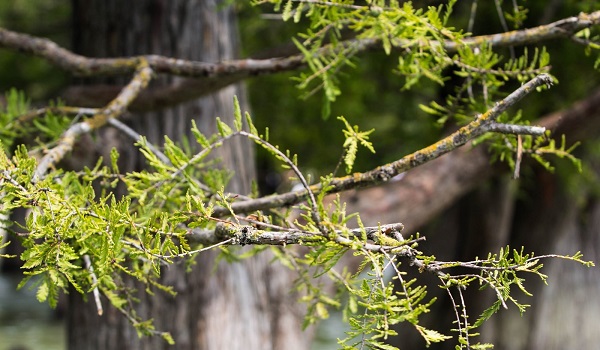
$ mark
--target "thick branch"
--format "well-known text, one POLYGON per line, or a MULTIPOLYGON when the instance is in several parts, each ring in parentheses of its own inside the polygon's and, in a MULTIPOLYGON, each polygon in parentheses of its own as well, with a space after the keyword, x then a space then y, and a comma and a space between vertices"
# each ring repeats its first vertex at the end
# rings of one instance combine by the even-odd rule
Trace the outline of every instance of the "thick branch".
MULTIPOLYGON (((43 58, 67 71, 79 76, 120 75, 130 74, 134 72, 141 58, 146 59, 152 69, 158 73, 166 73, 172 75, 201 78, 211 77, 216 78, 242 73, 246 76, 292 70, 304 65, 302 54, 283 58, 273 58, 256 60, 248 59, 217 63, 210 63, 186 60, 156 55, 118 58, 90 58, 75 54, 50 40, 36 37, 0 28, 0 46, 35 55, 43 58)), ((562 37, 569 37, 581 30, 600 23, 600 10, 589 14, 582 13, 578 16, 569 17, 549 24, 527 29, 491 35, 483 35, 464 39, 460 44, 450 40, 442 42, 432 41, 416 44, 422 48, 431 45, 442 45, 447 52, 454 52, 462 45, 476 46, 486 43, 496 46, 517 46, 562 37)), ((346 41, 342 47, 352 46, 359 52, 367 50, 380 45, 380 41, 373 39, 355 39, 346 41)), ((399 47, 414 46, 407 40, 404 45, 401 39, 399 47)), ((329 50, 329 46, 322 49, 329 50)))
MULTIPOLYGON (((491 109, 457 131, 432 145, 408 155, 394 162, 376 168, 364 173, 357 173, 345 177, 332 179, 328 186, 327 193, 336 193, 347 190, 374 186, 388 181, 397 175, 426 163, 454 150, 486 132, 493 125, 501 125, 494 123, 498 116, 540 85, 551 84, 551 79, 549 75, 541 74, 523 85, 497 104, 491 109)), ((277 195, 269 196, 252 200, 236 202, 232 204, 232 208, 235 213, 241 213, 278 207, 289 206, 305 200, 308 194, 308 190, 301 190, 277 195)), ((216 217, 228 215, 230 210, 223 208, 215 208, 213 215, 216 217)), ((321 192, 322 185, 312 185, 311 192, 321 192)))
MULTIPOLYGON (((140 59, 145 58, 155 72, 185 77, 202 79, 186 79, 169 86, 144 92, 129 109, 133 111, 146 111, 170 106, 194 99, 252 76, 295 70, 306 66, 302 54, 279 58, 257 59, 246 59, 215 63, 198 62, 154 55, 120 58, 90 58, 72 53, 49 40, 14 32, 0 28, 0 47, 21 51, 41 57, 69 72, 79 76, 120 75, 133 73, 140 59)), ((582 13, 578 16, 566 18, 549 24, 527 29, 491 35, 485 35, 466 38, 459 44, 453 41, 431 41, 414 43, 399 39, 395 43, 401 48, 414 47, 424 49, 430 46, 441 46, 449 53, 457 51, 460 45, 476 46, 485 43, 497 47, 523 45, 561 37, 570 37, 580 30, 600 24, 600 10, 589 14, 582 13)), ((72 104, 100 107, 113 98, 122 89, 112 86, 76 87, 64 97, 72 104), (86 101, 81 101, 86 95, 94 97, 86 101)), ((354 52, 358 53, 379 47, 380 41, 373 39, 352 39, 344 42, 336 48, 343 51, 351 45, 354 52)), ((331 50, 327 45, 322 51, 331 50)))
POLYGON ((212 63, 186 60, 156 55, 151 55, 116 58, 91 58, 76 54, 62 47, 50 40, 36 37, 0 28, 0 47, 11 49, 41 57, 53 64, 77 76, 92 77, 113 75, 122 75, 131 74, 135 71, 140 59, 145 59, 155 72, 185 77, 206 78, 218 78, 243 72, 245 77, 254 75, 295 69, 302 65, 303 56, 297 55, 284 58, 273 58, 257 60, 251 59, 236 60, 228 62, 212 63))
MULTIPOLYGON (((579 15, 559 20, 549 24, 522 30, 517 30, 504 33, 471 37, 464 40, 464 44, 471 46, 478 46, 485 43, 495 47, 501 47, 525 45, 552 39, 570 37, 579 31, 589 27, 600 24, 600 11, 596 11, 589 14, 581 13, 579 15)), ((456 51, 461 44, 449 41, 444 43, 444 49, 450 52, 456 51)))

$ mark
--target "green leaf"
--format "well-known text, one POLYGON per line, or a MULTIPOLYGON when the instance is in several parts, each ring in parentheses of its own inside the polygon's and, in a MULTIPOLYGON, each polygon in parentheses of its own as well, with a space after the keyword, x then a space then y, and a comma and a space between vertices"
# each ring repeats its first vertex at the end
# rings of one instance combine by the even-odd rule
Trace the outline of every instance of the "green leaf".
POLYGON ((255 126, 249 113, 247 112, 246 111, 245 116, 246 122, 248 126, 248 128, 251 134, 258 137, 259 135, 257 130, 255 126))
POLYGON ((375 130, 373 129, 366 131, 359 131, 358 126, 351 127, 344 117, 341 116, 337 118, 344 123, 346 128, 343 131, 345 138, 343 146, 346 152, 344 157, 344 161, 346 168, 347 173, 351 172, 355 161, 359 143, 373 153, 375 153, 375 149, 373 148, 372 144, 369 140, 369 135, 375 130))
POLYGON ((480 326, 499 310, 501 305, 502 305, 501 300, 496 300, 490 307, 483 311, 479 318, 476 321, 473 325, 474 328, 480 327, 480 326))
POLYGON ((204 135, 197 127, 195 120, 191 119, 192 126, 191 131, 199 145, 200 145, 205 149, 210 147, 210 143, 208 139, 204 135))
POLYGON ((123 307, 127 304, 127 300, 121 297, 109 290, 103 290, 103 293, 108 299, 114 307, 119 308, 119 309, 123 307))
POLYGON ((111 165, 113 172, 118 174, 119 172, 118 162, 119 154, 116 148, 113 147, 111 150, 110 155, 111 161, 111 165))
POLYGON ((318 302, 318 303, 315 304, 315 308, 316 314, 320 319, 325 319, 329 318, 329 313, 326 307, 323 303, 318 302))
POLYGON ((282 14, 282 17, 284 21, 286 21, 290 19, 292 17, 293 13, 293 9, 292 4, 293 6, 292 0, 288 0, 284 7, 282 14))
POLYGON ((170 345, 175 345, 175 342, 170 333, 166 332, 162 332, 161 335, 162 338, 170 345))
POLYGON ((36 295, 36 297, 39 302, 44 302, 47 300, 49 293, 49 291, 48 284, 44 281, 38 288, 36 295))
POLYGON ((225 123, 220 120, 221 119, 217 117, 216 119, 217 127, 219 132, 222 137, 226 137, 232 134, 233 132, 231 128, 225 123))
POLYGON ((237 96, 234 96, 234 124, 236 131, 238 131, 242 130, 242 115, 240 105, 237 96))
POLYGON ((435 343, 444 341, 452 338, 451 336, 447 336, 437 331, 425 328, 425 327, 419 325, 415 325, 420 334, 422 335, 428 345, 431 343, 435 343))

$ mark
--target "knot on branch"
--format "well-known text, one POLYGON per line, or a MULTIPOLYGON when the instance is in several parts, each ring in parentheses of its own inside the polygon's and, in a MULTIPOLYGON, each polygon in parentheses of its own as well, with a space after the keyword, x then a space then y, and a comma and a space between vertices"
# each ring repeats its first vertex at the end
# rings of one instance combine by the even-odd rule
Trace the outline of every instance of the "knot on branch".
POLYGON ((373 227, 365 228, 365 232, 367 236, 367 238, 378 244, 382 246, 391 247, 396 247, 404 244, 405 240, 401 233, 404 228, 404 224, 400 223, 381 225, 377 227, 373 227))
POLYGON ((215 230, 215 235, 220 238, 224 238, 231 239, 231 245, 238 245, 242 246, 256 243, 256 236, 255 238, 256 231, 254 227, 247 225, 236 225, 232 223, 219 223, 215 230))

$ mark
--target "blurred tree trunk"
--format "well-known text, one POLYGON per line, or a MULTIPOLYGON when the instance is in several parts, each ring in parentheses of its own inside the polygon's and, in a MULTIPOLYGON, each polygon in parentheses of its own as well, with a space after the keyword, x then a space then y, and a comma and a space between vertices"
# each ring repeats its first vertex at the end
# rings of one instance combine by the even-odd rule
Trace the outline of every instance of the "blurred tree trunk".
MULTIPOLYGON (((409 225, 411 233, 418 231, 428 239, 419 246, 427 254, 435 254, 438 259, 449 261, 464 261, 487 256, 488 252, 497 252, 508 245, 515 250, 525 246, 525 252, 534 252, 538 255, 549 254, 573 255, 577 251, 583 252, 585 260, 600 261, 600 240, 597 235, 600 224, 600 204, 597 193, 597 185, 585 184, 585 179, 574 179, 570 182, 535 166, 533 171, 528 167, 521 180, 513 180, 505 171, 476 187, 424 225, 409 225)), ((557 259, 545 260, 542 272, 548 276, 548 286, 534 275, 527 275, 525 286, 534 296, 530 297, 515 290, 515 296, 520 303, 532 305, 523 315, 509 302, 507 310, 502 309, 480 329, 482 336, 473 338, 474 342, 492 342, 498 350, 528 350, 593 349, 600 343, 600 334, 597 330, 600 301, 595 297, 600 291, 600 272, 597 267, 587 268, 574 262, 557 259)), ((383 216, 392 222, 403 221, 401 217, 394 217, 394 213, 414 210, 415 201, 397 197, 403 187, 408 187, 407 193, 416 188, 426 190, 427 182, 416 186, 416 182, 392 185, 385 194, 374 190, 357 194, 354 204, 349 206, 349 211, 372 202, 384 206, 391 201, 401 202, 396 206, 390 206, 376 216, 360 215, 365 225, 373 225, 383 216)), ((441 283, 433 276, 423 274, 418 277, 427 282, 430 297, 438 297, 430 312, 423 317, 423 325, 448 332, 454 325, 455 316, 447 294, 437 286, 441 283)), ((495 295, 489 289, 481 290, 473 287, 465 291, 465 299, 472 322, 495 301, 495 295)), ((395 344, 401 348, 422 348, 425 343, 411 325, 400 324, 395 344)), ((431 349, 454 349, 454 342, 432 344, 431 349)), ((600 177, 600 166, 588 160, 595 172, 595 178, 600 177)), ((449 183, 461 175, 444 173, 449 183)), ((435 168, 443 169, 446 161, 440 161, 435 168)), ((422 176, 427 170, 428 164, 417 172, 422 176)), ((452 184, 442 184, 452 192, 452 184)), ((407 176, 407 181, 416 180, 407 176)), ((434 201, 438 196, 430 196, 434 201)), ((566 168, 572 165, 562 164, 566 168)))
MULTIPOLYGON (((570 164, 561 164, 563 176, 554 175, 529 163, 523 165, 521 180, 512 180, 506 169, 493 167, 484 147, 472 148, 468 145, 408 172, 400 180, 375 188, 343 193, 342 200, 348 203, 347 212, 360 212, 363 223, 368 226, 379 223, 402 222, 406 225, 405 237, 418 231, 428 239, 419 246, 427 254, 435 254, 440 261, 469 260, 495 252, 508 244, 513 248, 525 247, 525 252, 534 252, 538 255, 554 253, 571 255, 578 251, 582 251, 585 260, 600 261, 600 204, 597 185, 600 174, 600 162, 596 151, 600 117, 600 89, 595 89, 586 98, 561 111, 557 111, 539 120, 539 124, 551 129, 555 135, 565 134, 570 142, 579 141, 593 143, 579 148, 588 151, 578 154, 589 167, 581 177, 570 164)), ((532 306, 521 316, 514 304, 507 310, 502 309, 482 327, 479 341, 495 343, 495 349, 593 349, 600 343, 600 333, 596 330, 600 313, 600 300, 595 297, 600 291, 600 269, 584 267, 570 261, 552 259, 544 261, 543 273, 549 276, 547 287, 534 275, 527 276, 526 288, 535 296, 515 295, 520 302, 532 306)), ((425 274, 418 277, 428 282, 429 297, 439 297, 429 314, 424 315, 424 325, 440 330, 448 330, 455 327, 452 323, 455 317, 445 292, 438 288, 439 280, 425 274)), ((472 321, 494 301, 494 295, 488 290, 480 291, 473 288, 465 293, 472 321)), ((422 348, 425 344, 411 325, 400 325, 396 345, 402 348, 422 348)), ((454 349, 453 342, 432 345, 430 349, 454 349)))
MULTIPOLYGON (((556 350, 565 349, 590 349, 597 348, 600 341, 600 333, 597 328, 600 312, 600 300, 596 297, 600 291, 600 271, 597 267, 587 268, 569 261, 554 259, 545 261, 542 273, 548 275, 548 286, 544 285, 539 279, 531 279, 529 290, 534 294, 534 298, 522 297, 520 301, 533 306, 520 318, 514 307, 510 312, 501 313, 496 328, 496 340, 501 350, 508 349, 556 350), (513 342, 515 338, 519 339, 518 343, 513 342)), ((522 245, 539 255, 551 253, 571 255, 578 251, 582 251, 585 260, 600 261, 600 240, 598 234, 600 227, 600 204, 598 200, 597 180, 600 175, 600 169, 597 156, 585 152, 578 154, 589 167, 585 177, 577 173, 570 174, 570 179, 550 174, 540 169, 536 173, 530 197, 520 202, 515 212, 515 219, 512 231, 511 246, 518 247, 522 245)))
MULTIPOLYGON (((200 255, 191 272, 186 273, 183 264, 171 266, 162 272, 162 283, 173 286, 178 296, 172 297, 159 292, 152 296, 147 295, 142 287, 130 281, 126 282, 138 289, 139 304, 135 308, 143 319, 153 318, 157 330, 168 331, 173 335, 178 349, 306 349, 309 337, 301 332, 301 314, 297 307, 296 296, 290 292, 293 276, 280 265, 269 263, 272 258, 271 254, 263 254, 239 263, 229 264, 222 262, 215 267, 215 252, 200 255)), ((73 0, 74 36, 74 50, 81 54, 97 57, 130 56, 140 54, 155 54, 211 62, 235 58, 238 36, 234 12, 227 1, 209 0, 73 0)), ((215 132, 215 116, 231 124, 233 117, 232 101, 234 95, 238 95, 243 109, 246 103, 243 86, 231 86, 211 95, 169 110, 128 117, 128 124, 152 143, 162 144, 164 134, 175 140, 194 140, 189 131, 192 118, 201 130, 208 134, 215 132)), ((99 317, 91 300, 85 301, 76 293, 70 293, 68 332, 69 349, 159 349, 169 347, 158 337, 139 339, 134 329, 123 316, 111 308, 99 317)), ((223 146, 219 155, 222 167, 234 171, 235 175, 228 190, 248 194, 254 173, 252 147, 247 141, 237 138, 223 146)), ((106 155, 114 145, 121 152, 122 171, 143 167, 143 160, 131 141, 114 129, 106 128, 100 132, 97 141, 87 140, 88 144, 95 144, 96 152, 106 155)), ((159 77, 153 84, 177 84, 177 78, 159 77)), ((91 157, 80 151, 74 153, 73 158, 80 163, 91 157)), ((105 309, 109 303, 103 298, 105 309)))
MULTIPOLYGON (((469 260, 487 256, 488 252, 497 252, 508 245, 515 250, 525 246, 525 252, 534 252, 538 255, 549 254, 573 255, 577 251, 583 252, 585 260, 600 261, 600 240, 598 234, 600 223, 600 204, 597 193, 597 185, 573 184, 587 180, 575 179, 567 187, 565 180, 538 168, 523 176, 523 180, 514 180, 506 174, 492 178, 468 193, 422 227, 411 226, 412 232, 418 231, 428 239, 419 246, 427 254, 435 254, 438 259, 449 261, 469 260)), ((513 291, 518 302, 532 306, 522 315, 510 302, 507 310, 502 309, 480 328, 481 337, 472 338, 473 342, 492 342, 497 350, 548 350, 597 348, 600 338, 597 326, 600 313, 600 300, 595 297, 600 291, 600 272, 597 267, 587 268, 577 263, 558 259, 544 260, 544 267, 541 272, 548 275, 548 286, 534 275, 526 275, 526 288, 534 297, 527 296, 517 290, 513 291)), ((433 276, 425 274, 418 276, 410 273, 406 280, 417 276, 428 285, 429 297, 438 297, 430 313, 423 316, 423 325, 452 334, 448 331, 454 328, 455 315, 446 292, 439 288, 440 281, 433 276)), ((473 286, 464 293, 471 323, 495 301, 495 295, 488 289, 482 291, 473 286)), ((411 325, 400 324, 394 345, 404 348, 423 348, 425 343, 411 325)), ((380 197, 381 193, 374 191, 367 196, 357 195, 362 204, 387 202, 386 196, 380 197)), ((454 350, 454 341, 429 346, 435 350, 454 350)), ((379 215, 391 218, 393 211, 404 212, 406 204, 379 215)), ((376 219, 362 214, 364 225, 372 225, 376 219)), ((595 178, 600 177, 600 166, 595 164, 595 178)), ((413 204, 404 198, 398 201, 413 204)), ((399 216, 391 221, 403 221, 399 216)))

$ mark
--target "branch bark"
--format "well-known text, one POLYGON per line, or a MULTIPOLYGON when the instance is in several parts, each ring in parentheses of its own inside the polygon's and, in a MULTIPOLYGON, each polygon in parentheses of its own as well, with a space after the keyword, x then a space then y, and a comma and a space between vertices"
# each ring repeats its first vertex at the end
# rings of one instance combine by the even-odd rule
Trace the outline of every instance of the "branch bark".
MULTIPOLYGON (((49 40, 0 28, 0 47, 16 50, 43 58, 55 65, 77 76, 125 75, 133 73, 140 59, 144 57, 155 72, 188 78, 168 86, 157 88, 143 92, 130 107, 130 111, 139 112, 161 109, 197 98, 253 76, 296 70, 305 67, 304 57, 300 55, 293 55, 286 57, 259 59, 246 59, 209 63, 154 55, 114 58, 91 58, 75 54, 49 40)), ((462 45, 452 41, 436 41, 412 43, 403 43, 401 38, 397 43, 398 47, 412 47, 423 49, 429 46, 442 46, 444 50, 450 53, 457 51, 460 45, 477 46, 486 43, 496 47, 517 46, 564 37, 570 37, 581 30, 600 24, 600 10, 589 14, 584 13, 548 24, 532 28, 490 35, 477 36, 464 39, 462 45)), ((101 107, 116 96, 123 87, 107 85, 85 87, 73 87, 65 92, 64 99, 71 104, 92 107, 101 107)), ((351 45, 356 53, 364 52, 379 47, 381 43, 375 39, 351 39, 343 42, 337 49, 344 50, 351 45)), ((328 45, 321 50, 331 50, 328 45)))
MULTIPOLYGON (((454 150, 486 132, 495 129, 495 125, 502 125, 495 122, 498 116, 536 88, 544 84, 549 85, 552 81, 549 75, 541 74, 520 87, 485 113, 450 135, 431 145, 406 156, 394 162, 380 166, 370 171, 333 179, 327 184, 327 194, 337 193, 348 190, 374 186, 387 182, 394 177, 404 172, 417 167, 454 150)), ((305 200, 309 193, 308 188, 300 191, 294 191, 276 195, 268 196, 256 199, 232 203, 231 208, 237 214, 266 209, 289 206, 305 200)), ((213 210, 213 216, 218 217, 229 215, 231 211, 227 208, 218 207, 213 210)), ((322 184, 310 186, 310 192, 317 193, 323 190, 322 184)), ((544 128, 537 129, 543 133, 544 128)))
MULTIPOLYGON (((11 49, 41 57, 53 64, 75 75, 85 77, 109 75, 120 75, 133 74, 141 57, 147 60, 151 68, 158 73, 164 73, 177 76, 200 78, 222 78, 230 75, 241 74, 240 78, 261 74, 266 74, 296 69, 304 66, 304 58, 301 54, 280 58, 234 60, 217 63, 211 63, 180 59, 156 55, 150 55, 115 58, 91 58, 73 53, 50 40, 16 32, 0 27, 0 47, 11 49)), ((467 38, 460 44, 450 40, 442 42, 436 41, 416 43, 418 49, 441 45, 447 52, 456 52, 461 45, 476 46, 486 43, 495 47, 518 46, 563 37, 569 37, 581 30, 600 24, 600 10, 588 14, 584 13, 548 24, 532 28, 490 35, 484 35, 467 38)), ((359 52, 363 52, 380 45, 380 41, 375 39, 354 39, 345 41, 341 48, 351 46, 359 52)), ((400 40, 398 46, 416 46, 408 41, 400 40)), ((329 50, 328 46, 321 50, 329 50)))
MULTIPOLYGON (((415 232, 466 193, 480 185, 495 174, 494 167, 490 165, 491 159, 484 147, 472 147, 468 145, 417 168, 408 171, 402 179, 374 188, 357 191, 352 191, 341 194, 341 201, 347 203, 347 213, 361 212, 361 221, 366 225, 373 225, 379 222, 393 222, 401 220, 405 226, 405 232, 409 235, 415 232)), ((576 103, 568 109, 550 114, 540 119, 538 124, 552 131, 553 135, 568 135, 570 142, 585 139, 591 135, 597 135, 600 128, 600 88, 586 98, 576 103)))
MULTIPOLYGON (((191 231, 188 237, 191 242, 195 243, 199 243, 204 246, 217 244, 226 240, 234 238, 230 244, 239 245, 275 245, 304 244, 325 239, 320 232, 311 232, 295 229, 285 229, 281 227, 273 229, 267 226, 268 230, 258 229, 251 225, 239 225, 235 226, 229 223, 219 223, 214 230, 204 230, 196 229, 191 231)), ((367 227, 363 229, 353 229, 348 231, 349 235, 360 237, 364 233, 367 239, 378 242, 377 235, 384 234, 395 240, 399 243, 404 243, 401 234, 405 226, 401 223, 396 223, 367 227)), ((345 233, 336 231, 337 236, 345 233)))

